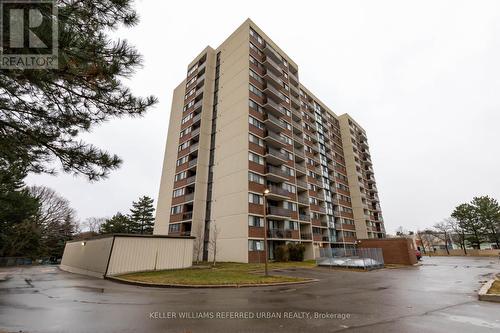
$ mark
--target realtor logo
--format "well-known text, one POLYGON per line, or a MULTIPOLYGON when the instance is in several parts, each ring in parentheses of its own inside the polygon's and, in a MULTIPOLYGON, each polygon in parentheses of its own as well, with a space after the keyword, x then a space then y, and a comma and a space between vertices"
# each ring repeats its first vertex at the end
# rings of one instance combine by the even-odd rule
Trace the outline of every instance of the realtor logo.
POLYGON ((54 0, 0 0, 0 69, 56 69, 58 66, 58 34, 57 7, 54 0))

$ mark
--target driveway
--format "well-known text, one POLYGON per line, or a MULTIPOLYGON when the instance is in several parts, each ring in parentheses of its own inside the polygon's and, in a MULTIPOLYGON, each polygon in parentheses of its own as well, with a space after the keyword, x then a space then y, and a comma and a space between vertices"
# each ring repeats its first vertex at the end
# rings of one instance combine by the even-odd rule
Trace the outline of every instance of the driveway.
POLYGON ((499 259, 450 257, 425 257, 421 267, 388 269, 366 272, 341 271, 322 268, 307 270, 294 270, 286 273, 317 278, 320 282, 304 285, 231 289, 165 289, 136 287, 64 272, 53 266, 0 269, 0 331, 47 332, 299 332, 426 332, 500 332, 500 303, 478 302, 476 292, 483 282, 500 271, 499 259))

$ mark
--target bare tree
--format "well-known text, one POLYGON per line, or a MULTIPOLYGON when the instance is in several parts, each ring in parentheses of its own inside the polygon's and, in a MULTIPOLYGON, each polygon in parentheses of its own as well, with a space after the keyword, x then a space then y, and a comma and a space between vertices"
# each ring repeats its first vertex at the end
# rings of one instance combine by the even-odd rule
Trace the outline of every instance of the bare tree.
POLYGON ((82 224, 83 228, 88 231, 94 233, 99 233, 100 231, 101 225, 106 222, 107 218, 101 217, 90 217, 86 219, 82 222, 82 224))
POLYGON ((434 250, 433 246, 435 238, 436 238, 433 231, 428 229, 425 229, 427 230, 417 232, 420 240, 424 249, 424 253, 425 251, 426 246, 430 253, 434 250))
POLYGON ((445 248, 447 252, 448 256, 450 254, 448 246, 449 244, 451 229, 450 223, 447 218, 442 221, 437 223, 433 226, 436 231, 437 231, 434 235, 445 242, 445 248))
POLYGON ((218 227, 215 221, 212 221, 210 225, 211 229, 211 235, 209 241, 210 248, 213 254, 213 267, 215 267, 216 263, 217 247, 217 243, 219 231, 218 227))
POLYGON ((465 231, 462 227, 458 220, 454 218, 447 218, 451 231, 451 237, 453 241, 453 242, 458 243, 463 250, 465 255, 467 255, 466 242, 466 238, 465 231))
POLYGON ((53 190, 44 186, 30 186, 28 189, 31 195, 37 199, 40 204, 40 209, 36 217, 36 221, 42 226, 45 226, 49 224, 62 224, 69 220, 73 220, 77 213, 71 208, 68 200, 60 196, 53 190))
POLYGON ((204 240, 203 234, 204 232, 204 226, 202 223, 198 223, 196 229, 196 233, 195 235, 196 237, 194 241, 194 250, 193 248, 195 259, 196 257, 196 264, 199 264, 200 260, 200 256, 201 256, 203 252, 204 240))

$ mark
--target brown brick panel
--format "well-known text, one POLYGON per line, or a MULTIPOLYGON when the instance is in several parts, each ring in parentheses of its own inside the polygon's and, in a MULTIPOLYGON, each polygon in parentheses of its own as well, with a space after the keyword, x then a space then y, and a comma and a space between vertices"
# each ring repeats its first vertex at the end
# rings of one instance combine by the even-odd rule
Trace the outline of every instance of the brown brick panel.
POLYGON ((251 108, 249 108, 249 115, 250 115, 259 120, 264 121, 264 116, 263 114, 258 112, 251 108))
POLYGON ((342 225, 342 229, 349 230, 354 230, 355 232, 355 225, 351 224, 342 224, 341 227, 342 225))
POLYGON ((259 68, 252 63, 250 63, 250 69, 251 69, 255 72, 256 72, 261 75, 263 76, 265 73, 265 72, 264 68, 259 68))
POLYGON ((259 104, 263 105, 265 103, 265 99, 264 98, 257 95, 250 91, 249 90, 249 95, 251 99, 252 99, 259 104))
POLYGON ((251 124, 249 124, 249 132, 254 134, 260 137, 264 137, 265 133, 265 132, 263 129, 259 129, 259 128, 251 124))
POLYGON ((260 193, 263 193, 265 189, 265 185, 249 181, 248 184, 249 191, 260 193))
POLYGON ((265 174, 266 173, 265 166, 251 161, 249 161, 249 169, 250 171, 254 171, 261 174, 265 174))
POLYGON ((258 81, 254 78, 253 77, 249 77, 249 82, 258 88, 262 90, 264 90, 265 86, 265 84, 258 81))
POLYGON ((343 217, 352 219, 354 218, 352 213, 342 212, 340 212, 340 215, 343 217))
POLYGON ((383 256, 385 264, 396 264, 413 265, 417 263, 415 252, 415 249, 411 240, 406 238, 388 238, 384 239, 360 239, 358 242, 358 247, 363 248, 381 248, 383 252, 383 256))
POLYGON ((249 213, 254 214, 263 215, 264 213, 264 209, 263 205, 253 204, 254 203, 249 203, 249 213))
POLYGON ((348 196, 350 196, 350 193, 347 191, 341 190, 343 189, 336 188, 336 191, 341 194, 348 196))
POLYGON ((264 229, 263 227, 259 227, 249 226, 248 229, 248 237, 253 238, 264 238, 264 229))
POLYGON ((261 155, 265 155, 265 147, 262 147, 254 143, 250 142, 249 143, 249 150, 253 152, 261 155))
POLYGON ((349 207, 352 207, 352 203, 350 202, 349 202, 342 200, 339 199, 338 202, 339 200, 339 204, 349 207))
POLYGON ((264 263, 265 259, 265 251, 248 251, 248 262, 251 263, 264 263))

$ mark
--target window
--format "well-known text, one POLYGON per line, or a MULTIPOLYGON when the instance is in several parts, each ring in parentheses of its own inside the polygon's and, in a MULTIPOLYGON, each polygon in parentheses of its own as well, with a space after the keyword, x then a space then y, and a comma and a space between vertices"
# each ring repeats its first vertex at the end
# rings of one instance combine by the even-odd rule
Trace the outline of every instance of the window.
POLYGON ((181 124, 185 124, 188 121, 193 118, 193 112, 192 112, 186 116, 182 119, 181 124))
POLYGON ((190 141, 187 141, 185 142, 180 145, 179 144, 178 151, 181 151, 189 147, 190 145, 190 141))
POLYGON ((257 88, 251 84, 249 86, 249 90, 256 95, 260 97, 263 97, 264 96, 262 92, 257 88))
POLYGON ((292 139, 282 133, 280 133, 280 137, 284 139, 283 140, 288 144, 291 145, 293 143, 292 139))
POLYGON ((195 93, 196 89, 194 88, 192 89, 185 95, 185 99, 189 98, 191 96, 195 93))
POLYGON ((299 223, 295 221, 288 221, 288 229, 293 230, 299 230, 299 223))
POLYGON ((294 203, 286 201, 284 201, 283 204, 283 208, 288 209, 293 211, 297 211, 297 205, 294 203))
POLYGON ((249 100, 249 107, 254 110, 260 113, 263 113, 264 110, 263 109, 260 105, 255 102, 251 100, 249 100))
POLYGON ((249 161, 251 161, 257 163, 261 165, 264 165, 264 158, 262 156, 255 154, 251 152, 249 152, 249 161))
POLYGON ((251 70, 250 71, 250 77, 254 78, 256 80, 260 83, 264 83, 264 81, 258 74, 251 70))
POLYGON ((264 141, 260 138, 254 135, 249 133, 249 142, 251 142, 258 145, 262 147, 264 147, 264 141))
POLYGON ((289 192, 294 193, 296 193, 296 187, 293 185, 287 183, 283 183, 282 186, 282 188, 289 192))
POLYGON ((249 181, 254 182, 261 184, 264 184, 265 181, 263 177, 255 173, 249 171, 248 176, 249 181))
POLYGON ((173 195, 174 199, 175 197, 179 197, 183 195, 184 195, 185 191, 185 188, 180 188, 182 189, 177 189, 173 191, 173 195))
POLYGON ((253 50, 255 52, 260 56, 264 55, 263 54, 261 50, 260 52, 260 49, 256 47, 253 43, 250 42, 249 45, 251 50, 253 50))
POLYGON ((249 117, 249 123, 254 126, 260 129, 264 129, 264 124, 255 118, 250 116, 249 117))
POLYGON ((261 217, 249 215, 248 218, 248 224, 249 226, 258 227, 264 227, 264 219, 261 217))
POLYGON ((256 240, 250 240, 248 241, 249 247, 249 251, 263 251, 264 249, 264 241, 256 240))
POLYGON ((176 233, 180 231, 180 223, 176 223, 178 224, 170 224, 169 227, 169 233, 176 233))
POLYGON ((282 165, 281 168, 281 170, 285 172, 288 176, 293 176, 295 175, 295 171, 292 169, 284 165, 282 165))
POLYGON ((171 207, 171 215, 178 214, 182 212, 182 205, 177 205, 179 206, 175 206, 171 207))
POLYGON ((197 70, 198 66, 198 64, 196 64, 190 69, 189 70, 187 76, 189 76, 197 70))
POLYGON ((189 108, 195 104, 195 101, 193 100, 191 100, 188 104, 184 106, 183 111, 183 112, 187 110, 189 108))
POLYGON ((188 172, 184 171, 182 172, 181 172, 175 175, 174 180, 177 181, 184 179, 187 177, 187 173, 188 172))
POLYGON ((193 78, 188 81, 186 85, 187 87, 189 86, 197 80, 197 76, 194 76, 193 78))
POLYGON ((263 203, 263 197, 254 193, 249 193, 248 199, 249 203, 262 205, 263 203))
POLYGON ((191 132, 192 131, 192 127, 189 127, 185 129, 180 132, 180 137, 182 137, 191 132))
POLYGON ((178 158, 176 165, 179 166, 187 162, 188 162, 189 156, 187 155, 183 157, 179 159, 178 158))

